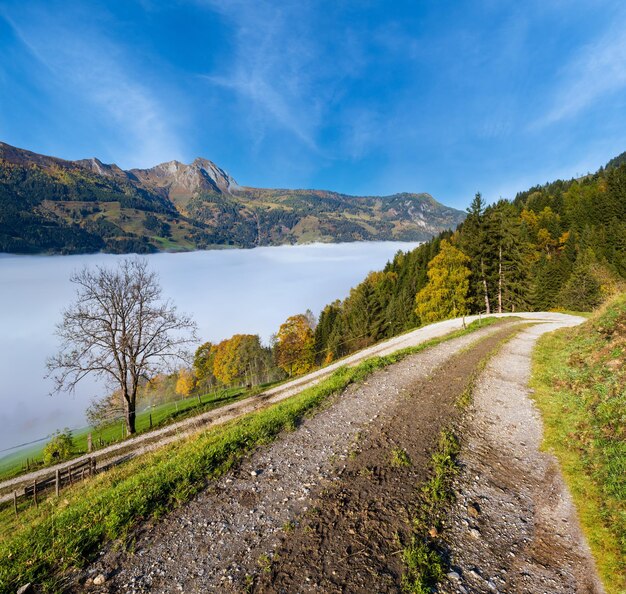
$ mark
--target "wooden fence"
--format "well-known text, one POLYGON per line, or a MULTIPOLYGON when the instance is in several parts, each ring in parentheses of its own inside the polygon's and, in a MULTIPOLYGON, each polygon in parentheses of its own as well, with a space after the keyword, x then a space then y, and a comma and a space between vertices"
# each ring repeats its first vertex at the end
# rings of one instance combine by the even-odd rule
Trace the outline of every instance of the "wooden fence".
POLYGON ((38 506, 38 497, 45 492, 54 488, 56 496, 58 497, 61 489, 66 486, 71 485, 88 476, 93 476, 96 472, 96 461, 95 457, 91 457, 61 469, 57 469, 54 474, 39 480, 35 480, 33 484, 25 486, 21 494, 16 491, 13 492, 13 500, 15 513, 17 516, 18 510, 18 499, 23 497, 27 500, 32 499, 35 505, 38 506))

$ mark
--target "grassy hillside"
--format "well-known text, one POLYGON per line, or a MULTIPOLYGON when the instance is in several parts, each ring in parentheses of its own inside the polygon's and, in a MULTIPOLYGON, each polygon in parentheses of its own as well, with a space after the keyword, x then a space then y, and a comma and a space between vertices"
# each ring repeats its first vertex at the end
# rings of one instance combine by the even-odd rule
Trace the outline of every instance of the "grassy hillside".
POLYGON ((131 252, 146 253, 155 249, 144 223, 148 213, 161 222, 171 219, 177 214, 168 201, 137 188, 128 182, 101 177, 75 166, 56 166, 20 165, 0 159, 0 251, 19 253, 35 253, 39 252, 72 253, 107 251, 115 253, 131 252))
MULTIPOLYGON (((267 388, 269 384, 253 390, 242 388, 226 388, 217 392, 170 401, 139 411, 136 417, 136 430, 138 434, 162 427, 171 423, 180 421, 190 416, 194 416, 249 396, 263 388, 267 388)), ((88 434, 92 435, 94 450, 122 441, 127 436, 122 420, 96 428, 88 427, 72 433, 73 445, 70 457, 76 457, 88 453, 88 434)), ((24 473, 27 469, 26 459, 28 458, 30 471, 44 467, 43 454, 46 442, 43 442, 0 458, 0 480, 6 480, 24 473)))
POLYGON ((595 558, 599 572, 609 594, 626 592, 626 295, 621 295, 579 328, 561 330, 541 338, 534 354, 532 386, 535 390, 535 400, 542 414, 545 426, 544 447, 558 457, 567 483, 577 506, 581 523, 595 558))

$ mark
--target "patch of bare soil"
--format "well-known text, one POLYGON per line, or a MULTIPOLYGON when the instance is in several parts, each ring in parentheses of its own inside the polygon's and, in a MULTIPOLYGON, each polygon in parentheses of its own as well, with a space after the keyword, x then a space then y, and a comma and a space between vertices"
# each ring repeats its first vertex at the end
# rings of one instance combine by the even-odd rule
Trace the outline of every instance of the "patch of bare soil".
POLYGON ((598 594, 603 592, 590 552, 581 533, 575 509, 555 458, 540 450, 542 431, 541 418, 529 397, 530 353, 540 333, 555 329, 553 325, 543 324, 526 330, 512 340, 488 365, 476 386, 473 404, 465 421, 464 441, 459 459, 463 468, 454 487, 458 495, 449 515, 443 535, 451 556, 451 570, 438 591, 448 593, 480 593, 509 592, 523 594, 598 594))
POLYGON ((470 349, 453 357, 427 377, 416 379, 409 384, 388 415, 381 423, 374 425, 354 443, 347 461, 336 469, 340 479, 323 490, 295 530, 284 535, 282 545, 276 549, 272 562, 254 583, 254 592, 282 593, 303 592, 350 593, 398 592, 403 571, 401 551, 411 534, 411 511, 417 503, 418 487, 428 477, 430 458, 442 428, 455 424, 461 412, 455 404, 465 389, 477 365, 507 335, 516 328, 506 328, 489 337, 470 349))
POLYGON ((235 471, 214 482, 207 490, 154 525, 146 525, 136 534, 131 552, 110 548, 75 578, 70 590, 78 592, 243 592, 253 587, 294 592, 312 590, 317 582, 319 591, 336 591, 342 579, 344 591, 374 591, 370 586, 373 572, 385 572, 376 582, 395 592, 401 571, 396 532, 404 536, 415 486, 424 478, 429 455, 440 426, 449 423, 457 413, 452 405, 476 362, 512 325, 505 330, 496 325, 440 344, 373 374, 366 382, 350 387, 297 429, 247 457, 235 471), (390 460, 394 448, 406 448, 412 465, 394 467, 390 460), (321 548, 309 559, 311 546, 321 548), (476 348, 459 353, 477 343, 476 348), (309 512, 320 509, 320 516, 309 512), (353 457, 354 447, 361 451, 353 457))

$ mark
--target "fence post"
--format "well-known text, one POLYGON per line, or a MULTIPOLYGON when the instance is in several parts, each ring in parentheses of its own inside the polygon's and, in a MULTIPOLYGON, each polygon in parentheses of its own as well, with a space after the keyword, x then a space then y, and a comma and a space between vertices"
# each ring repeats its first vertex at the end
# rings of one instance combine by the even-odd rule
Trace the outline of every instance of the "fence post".
POLYGON ((92 476, 95 475, 96 471, 96 461, 95 457, 92 457, 90 463, 90 472, 92 476))
POLYGON ((37 480, 34 481, 33 490, 33 494, 35 506, 38 507, 37 490, 37 480))
POLYGON ((17 502, 17 494, 15 490, 13 492, 13 499, 14 509, 16 517, 17 517, 18 513, 17 502))
POLYGON ((87 443, 88 453, 91 453, 92 451, 92 433, 89 433, 87 439, 87 443))
POLYGON ((153 426, 152 415, 150 411, 149 416, 149 427, 151 430, 153 426))
POLYGON ((60 487, 60 473, 59 469, 56 469, 55 474, 55 491, 56 497, 59 497, 60 487))

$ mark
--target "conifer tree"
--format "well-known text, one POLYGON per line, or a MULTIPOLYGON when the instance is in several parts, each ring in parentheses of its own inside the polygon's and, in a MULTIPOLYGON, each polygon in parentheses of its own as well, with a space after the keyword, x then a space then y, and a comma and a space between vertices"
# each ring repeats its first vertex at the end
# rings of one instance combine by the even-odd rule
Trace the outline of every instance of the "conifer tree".
POLYGON ((485 203, 480 192, 477 192, 468 210, 468 215, 463 224, 460 236, 461 247, 470 259, 471 282, 470 287, 470 304, 479 309, 482 305, 487 314, 491 313, 491 303, 489 293, 488 273, 486 259, 487 240, 484 216, 485 212, 485 203))
POLYGON ((601 286, 599 281, 592 272, 593 254, 589 251, 581 254, 575 264, 571 274, 563 286, 559 294, 558 299, 559 305, 567 309, 579 311, 590 311, 599 305, 601 297, 601 286))

